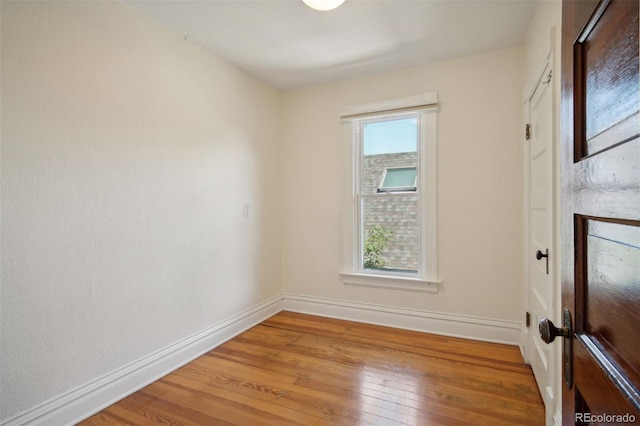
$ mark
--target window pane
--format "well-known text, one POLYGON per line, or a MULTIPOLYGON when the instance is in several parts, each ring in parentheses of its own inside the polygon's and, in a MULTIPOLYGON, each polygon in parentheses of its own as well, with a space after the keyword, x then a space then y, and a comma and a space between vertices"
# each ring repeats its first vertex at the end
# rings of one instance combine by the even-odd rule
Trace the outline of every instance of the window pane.
POLYGON ((405 152, 415 152, 417 149, 417 118, 415 117, 397 119, 366 123, 363 126, 363 151, 365 156, 371 155, 386 154, 405 152))
POLYGON ((415 191, 417 171, 415 167, 411 167, 407 168, 388 168, 384 174, 383 173, 384 178, 378 190, 408 190, 413 189, 415 191))
POLYGON ((418 126, 416 117, 405 118, 366 123, 363 126, 363 149, 361 191, 362 195, 378 193, 382 183, 383 192, 390 192, 387 188, 391 186, 400 187, 404 190, 414 190, 417 161, 418 126), (382 181, 386 169, 387 173, 384 184, 382 181), (411 181, 407 186, 401 183, 411 181))
POLYGON ((406 272, 417 272, 418 266, 419 237, 418 226, 418 195, 408 195, 406 196, 372 196, 363 198, 362 204, 363 230, 363 255, 362 264, 365 269, 375 269, 406 272))

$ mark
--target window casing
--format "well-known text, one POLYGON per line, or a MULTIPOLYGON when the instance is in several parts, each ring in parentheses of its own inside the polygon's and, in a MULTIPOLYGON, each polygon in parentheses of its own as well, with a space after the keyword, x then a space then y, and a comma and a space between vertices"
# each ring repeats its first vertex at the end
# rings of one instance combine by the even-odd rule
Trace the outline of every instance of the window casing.
POLYGON ((347 160, 345 201, 342 281, 349 285, 369 286, 428 292, 437 292, 439 283, 437 275, 436 194, 436 138, 437 92, 431 92, 423 95, 380 102, 346 107, 343 112, 343 135, 347 160), (416 141, 414 149, 399 149, 388 153, 393 155, 378 155, 382 163, 377 170, 370 171, 372 161, 379 161, 367 146, 366 126, 402 120, 415 124, 416 141), (370 242, 378 242, 380 235, 386 235, 386 250, 390 252, 389 245, 395 245, 391 261, 385 258, 385 253, 372 260, 370 242), (383 216, 385 211, 394 211, 387 217, 383 216))

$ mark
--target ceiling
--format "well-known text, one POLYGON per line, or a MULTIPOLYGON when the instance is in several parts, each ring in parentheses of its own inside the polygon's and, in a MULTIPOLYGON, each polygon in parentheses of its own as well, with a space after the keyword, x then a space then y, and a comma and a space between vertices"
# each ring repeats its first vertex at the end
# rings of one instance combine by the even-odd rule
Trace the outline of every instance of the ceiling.
POLYGON ((284 89, 296 88, 403 68, 411 67, 478 53, 522 45, 536 4, 536 0, 348 0, 336 10, 325 12, 312 10, 298 0, 123 0, 132 8, 169 29, 277 87, 284 89))

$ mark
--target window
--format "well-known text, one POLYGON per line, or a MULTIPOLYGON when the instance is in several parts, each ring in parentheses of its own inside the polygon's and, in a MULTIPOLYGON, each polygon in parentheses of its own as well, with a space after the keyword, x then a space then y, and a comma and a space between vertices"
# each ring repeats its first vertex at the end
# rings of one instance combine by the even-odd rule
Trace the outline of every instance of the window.
POLYGON ((343 117, 345 152, 348 157, 347 192, 344 233, 344 263, 341 275, 345 284, 389 287, 409 290, 437 292, 435 194, 436 115, 437 97, 435 92, 415 97, 385 101, 380 103, 346 107, 343 117))
POLYGON ((376 192, 392 192, 415 191, 417 190, 417 171, 416 167, 397 167, 393 168, 385 168, 384 172, 376 192))

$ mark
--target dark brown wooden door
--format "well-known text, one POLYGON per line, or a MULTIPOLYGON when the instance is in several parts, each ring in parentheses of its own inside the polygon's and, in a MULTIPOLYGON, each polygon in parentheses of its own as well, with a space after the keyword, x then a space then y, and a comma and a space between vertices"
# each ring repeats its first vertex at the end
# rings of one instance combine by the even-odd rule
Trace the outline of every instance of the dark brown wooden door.
POLYGON ((561 130, 562 134, 561 166, 562 206, 562 304, 568 308, 574 323, 570 339, 565 339, 564 349, 563 424, 597 423, 606 424, 640 423, 640 89, 638 53, 639 5, 637 0, 565 1, 563 5, 561 130))

